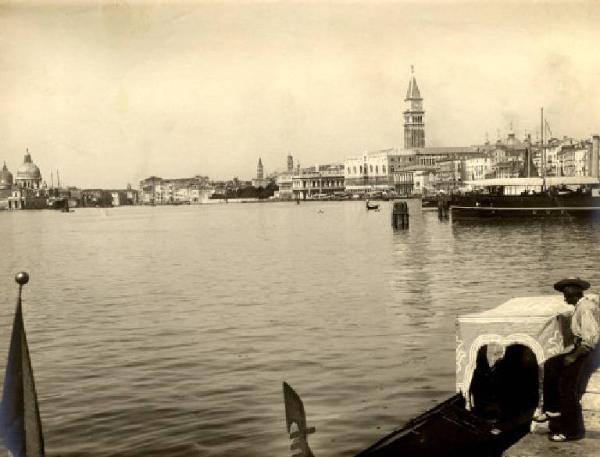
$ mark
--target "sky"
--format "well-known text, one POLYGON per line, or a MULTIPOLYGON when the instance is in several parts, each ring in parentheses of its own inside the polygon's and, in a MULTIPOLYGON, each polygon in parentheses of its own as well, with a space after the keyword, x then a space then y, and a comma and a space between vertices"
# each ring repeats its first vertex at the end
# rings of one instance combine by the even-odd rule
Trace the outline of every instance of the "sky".
POLYGON ((48 183, 51 171, 58 169, 63 183, 83 187, 124 187, 152 175, 168 178, 207 175, 214 179, 252 179, 260 156, 267 173, 284 169, 288 153, 303 166, 338 162, 366 151, 404 146, 402 111, 412 64, 424 102, 427 146, 459 146, 483 143, 487 132, 491 141, 513 129, 519 137, 529 132, 536 137, 542 105, 553 135, 586 138, 600 131, 600 4, 589 2, 362 2, 232 2, 84 1, 69 3, 0 1, 0 157, 14 173, 22 162, 26 147, 48 183))

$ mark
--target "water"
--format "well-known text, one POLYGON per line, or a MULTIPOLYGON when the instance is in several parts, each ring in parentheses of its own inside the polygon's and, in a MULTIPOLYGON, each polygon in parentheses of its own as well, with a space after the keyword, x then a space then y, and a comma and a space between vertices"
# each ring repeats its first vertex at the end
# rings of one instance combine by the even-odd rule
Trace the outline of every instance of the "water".
POLYGON ((309 421, 318 431, 308 439, 317 456, 349 456, 454 392, 454 328, 457 314, 490 308, 513 296, 553 293, 552 283, 564 276, 579 275, 600 286, 600 226, 599 222, 537 221, 499 225, 454 224, 438 221, 436 212, 421 212, 417 201, 410 201, 411 225, 408 231, 392 232, 389 205, 383 202, 381 212, 366 212, 363 202, 288 203, 82 209, 70 214, 48 211, 0 212, 1 291, 0 326, 0 367, 4 367, 16 295, 13 273, 25 269, 32 276, 24 294, 25 318, 49 456, 178 456, 277 457, 291 455, 286 434, 281 383, 286 379, 303 397, 309 421))

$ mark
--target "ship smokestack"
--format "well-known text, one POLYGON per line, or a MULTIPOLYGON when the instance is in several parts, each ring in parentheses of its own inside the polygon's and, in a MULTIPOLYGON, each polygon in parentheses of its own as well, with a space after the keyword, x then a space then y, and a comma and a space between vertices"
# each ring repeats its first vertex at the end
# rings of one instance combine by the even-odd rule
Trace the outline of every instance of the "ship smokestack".
POLYGON ((592 142, 592 149, 591 172, 591 177, 599 177, 599 170, 600 148, 600 135, 594 135, 592 142))

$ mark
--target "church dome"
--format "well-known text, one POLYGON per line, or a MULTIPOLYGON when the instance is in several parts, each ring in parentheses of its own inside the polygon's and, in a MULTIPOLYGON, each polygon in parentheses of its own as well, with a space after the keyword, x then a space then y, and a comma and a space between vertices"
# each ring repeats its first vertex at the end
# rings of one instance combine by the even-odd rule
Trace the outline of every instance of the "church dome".
POLYGON ((16 179, 21 180, 41 180, 41 174, 39 169, 32 161, 31 156, 28 151, 24 158, 24 162, 18 169, 16 175, 16 179))
POLYGON ((7 169, 6 163, 5 162, 2 169, 0 172, 0 189, 10 188, 12 186, 13 182, 13 176, 11 172, 7 169))

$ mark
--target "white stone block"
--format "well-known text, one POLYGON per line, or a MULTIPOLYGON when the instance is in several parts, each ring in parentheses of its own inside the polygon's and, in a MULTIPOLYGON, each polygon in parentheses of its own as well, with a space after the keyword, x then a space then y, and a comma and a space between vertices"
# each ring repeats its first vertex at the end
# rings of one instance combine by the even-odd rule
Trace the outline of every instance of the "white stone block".
POLYGON ((583 410, 592 411, 600 413, 600 393, 586 391, 582 398, 581 403, 583 410))
POLYGON ((600 370, 596 370, 592 375, 589 380, 587 385, 586 392, 591 392, 595 393, 600 394, 600 370))

